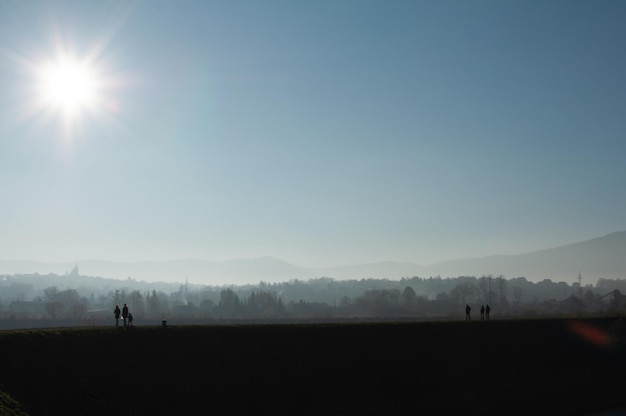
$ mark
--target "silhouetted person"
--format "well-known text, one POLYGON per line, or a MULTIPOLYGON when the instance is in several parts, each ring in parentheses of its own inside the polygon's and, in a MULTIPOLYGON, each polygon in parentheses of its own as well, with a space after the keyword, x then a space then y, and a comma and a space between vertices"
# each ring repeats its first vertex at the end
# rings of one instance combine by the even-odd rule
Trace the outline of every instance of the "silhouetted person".
POLYGON ((128 310, 128 308, 126 304, 125 303, 122 309, 122 317, 124 322, 124 326, 127 326, 128 310))
POLYGON ((465 311, 466 313, 466 320, 471 320, 471 314, 470 316, 471 308, 467 303, 466 305, 465 311))
POLYGON ((491 309, 489 305, 487 305, 485 310, 486 314, 486 319, 489 320, 489 316, 491 309))
POLYGON ((128 326, 133 326, 133 317, 132 313, 129 312, 128 315, 128 326))
POLYGON ((484 305, 481 305, 480 313, 481 315, 481 319, 482 321, 485 317, 485 309, 484 305))
POLYGON ((114 314, 116 322, 116 327, 119 326, 120 310, 119 306, 117 305, 116 305, 114 310, 114 314))

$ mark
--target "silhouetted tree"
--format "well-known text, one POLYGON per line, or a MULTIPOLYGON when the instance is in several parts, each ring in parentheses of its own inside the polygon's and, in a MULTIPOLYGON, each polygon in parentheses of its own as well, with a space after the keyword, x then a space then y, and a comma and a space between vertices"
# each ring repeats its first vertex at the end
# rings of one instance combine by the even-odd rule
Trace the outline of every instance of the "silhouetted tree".
POLYGON ((277 297, 275 293, 264 291, 253 291, 245 302, 245 311, 249 316, 254 317, 275 318, 284 315, 285 311, 281 299, 277 297))
POLYGON ((520 286, 513 286, 512 289, 513 295, 513 299, 515 303, 515 304, 519 305, 520 304, 523 292, 523 288, 520 286))
POLYGON ((475 283, 468 281, 464 281, 458 285, 450 292, 450 296, 454 301, 458 305, 462 305, 469 304, 473 303, 476 299, 478 295, 478 289, 475 283))
POLYGON ((57 300, 57 296, 59 292, 58 288, 56 286, 52 286, 45 289, 44 290, 44 299, 49 302, 57 300))
POLYGON ((480 289, 482 296, 482 300, 486 303, 490 303, 491 301, 493 277, 490 273, 489 275, 485 275, 481 276, 478 280, 478 285, 480 289))
POLYGON ((85 298, 81 298, 75 289, 68 289, 60 292, 57 287, 54 286, 44 289, 44 300, 46 303, 46 312, 54 319, 65 317, 68 318, 79 318, 84 317, 87 309, 87 301, 85 298))
POLYGON ((506 279, 501 275, 499 275, 495 280, 496 285, 498 292, 498 301, 501 307, 505 306, 508 304, 507 293, 508 285, 506 279))
POLYGON ((118 305, 122 305, 127 302, 127 298, 125 290, 119 290, 117 289, 112 293, 111 306, 118 305))
POLYGON ((375 289, 366 291, 363 296, 356 298, 356 305, 358 313, 370 316, 390 316, 395 314, 399 314, 402 310, 400 306, 400 291, 397 289, 386 290, 388 289, 375 289))
POLYGON ((410 286, 406 286, 402 292, 401 297, 401 303, 405 306, 411 308, 415 307, 417 303, 417 296, 415 292, 410 286))
POLYGON ((156 290, 152 290, 152 292, 147 292, 146 306, 147 312, 149 317, 154 318, 162 318, 163 309, 162 305, 156 290))
POLYGON ((202 299, 199 305, 199 311, 201 315, 207 318, 209 317, 212 312, 214 308, 214 304, 212 300, 208 298, 203 298, 205 299, 202 299))
POLYGON ((52 319, 57 319, 63 310, 63 305, 61 302, 57 301, 47 302, 45 308, 46 308, 46 312, 50 315, 52 319))
POLYGON ((225 316, 230 316, 235 317, 239 315, 241 307, 241 302, 239 298, 231 288, 221 290, 220 297, 218 307, 220 315, 225 316))
POLYGON ((131 309, 134 318, 143 318, 145 314, 145 302, 143 296, 140 291, 134 290, 128 295, 128 299, 127 303, 131 309))

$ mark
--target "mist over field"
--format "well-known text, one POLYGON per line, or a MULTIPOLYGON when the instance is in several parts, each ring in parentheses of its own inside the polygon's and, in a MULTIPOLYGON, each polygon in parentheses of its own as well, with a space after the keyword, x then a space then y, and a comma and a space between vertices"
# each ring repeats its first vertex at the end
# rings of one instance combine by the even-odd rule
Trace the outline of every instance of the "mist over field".
POLYGON ((614 316, 626 312, 626 280, 622 276, 626 233, 620 232, 591 240, 518 256, 495 256, 490 258, 453 261, 444 264, 466 270, 504 270, 508 267, 518 270, 552 270, 537 275, 534 280, 524 276, 508 277, 502 274, 415 275, 410 265, 383 263, 334 269, 335 273, 307 274, 301 269, 270 258, 217 263, 194 261, 112 264, 127 275, 124 279, 89 275, 81 263, 65 273, 0 274, 0 329, 69 326, 112 326, 114 307, 129 306, 137 326, 153 326, 164 320, 181 324, 212 324, 232 322, 293 322, 297 321, 336 322, 356 320, 437 320, 488 319, 492 309, 491 319, 516 319, 534 317, 573 317, 614 316))

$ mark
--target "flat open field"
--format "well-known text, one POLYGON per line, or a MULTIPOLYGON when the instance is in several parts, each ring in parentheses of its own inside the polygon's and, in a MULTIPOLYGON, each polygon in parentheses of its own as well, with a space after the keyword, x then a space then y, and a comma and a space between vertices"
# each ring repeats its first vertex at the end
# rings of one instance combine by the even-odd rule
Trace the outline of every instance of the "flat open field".
POLYGON ((298 324, 142 327, 127 329, 110 327, 18 330, 0 331, 0 389, 14 397, 30 415, 148 415, 269 414, 436 414, 463 412, 490 414, 576 415, 599 414, 606 410, 626 408, 626 352, 623 323, 620 318, 579 320, 555 319, 454 322, 298 324))

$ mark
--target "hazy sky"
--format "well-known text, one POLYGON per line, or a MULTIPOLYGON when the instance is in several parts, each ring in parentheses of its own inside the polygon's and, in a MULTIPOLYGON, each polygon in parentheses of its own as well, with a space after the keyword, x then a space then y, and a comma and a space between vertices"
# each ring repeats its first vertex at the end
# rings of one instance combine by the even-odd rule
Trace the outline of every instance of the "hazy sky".
POLYGON ((0 0, 0 258, 57 261, 96 259, 128 261, 191 258, 212 260, 272 256, 309 268, 389 260, 427 264, 452 258, 521 253, 589 239, 626 228, 626 1, 368 1, 271 1, 32 1, 0 0), (64 67, 64 83, 52 79, 64 67), (82 80, 86 92, 71 85, 82 80))

